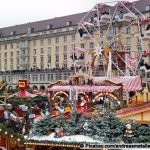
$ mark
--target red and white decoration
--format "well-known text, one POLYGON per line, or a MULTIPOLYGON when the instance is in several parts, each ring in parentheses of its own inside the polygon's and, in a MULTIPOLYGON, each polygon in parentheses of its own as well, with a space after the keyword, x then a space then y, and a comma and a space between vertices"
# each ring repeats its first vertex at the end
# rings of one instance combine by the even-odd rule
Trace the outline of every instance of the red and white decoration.
POLYGON ((130 56, 128 56, 127 61, 128 67, 133 70, 136 70, 137 66, 138 62, 137 64, 137 59, 130 56))

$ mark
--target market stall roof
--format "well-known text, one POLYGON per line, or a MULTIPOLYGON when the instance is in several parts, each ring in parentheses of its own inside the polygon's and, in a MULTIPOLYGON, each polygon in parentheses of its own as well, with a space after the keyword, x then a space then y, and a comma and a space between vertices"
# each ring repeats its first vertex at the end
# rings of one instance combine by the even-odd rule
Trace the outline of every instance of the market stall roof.
POLYGON ((32 94, 27 91, 22 91, 18 92, 9 96, 8 98, 16 97, 23 98, 31 97, 32 98, 38 96, 33 94, 32 94))
POLYGON ((87 85, 79 86, 73 86, 69 85, 63 86, 55 85, 57 86, 54 86, 48 89, 50 91, 71 91, 69 90, 73 89, 77 90, 79 92, 114 92, 112 91, 117 90, 121 88, 121 86, 91 86, 87 85))
POLYGON ((107 80, 116 84, 122 83, 123 85, 123 91, 125 92, 134 91, 141 90, 142 88, 142 84, 141 77, 139 76, 122 76, 118 77, 95 77, 94 80, 95 83, 103 82, 103 81, 107 80))
POLYGON ((61 85, 57 84, 52 86, 53 87, 48 88, 48 91, 68 91, 72 89, 76 89, 79 92, 112 92, 121 88, 121 86, 123 86, 123 90, 124 92, 137 91, 142 89, 142 82, 140 76, 122 76, 118 77, 94 77, 93 79, 94 85, 90 86, 91 85, 61 85), (108 81, 112 83, 112 84, 105 85, 101 85, 104 81, 108 81), (121 84, 123 85, 118 85, 121 84))

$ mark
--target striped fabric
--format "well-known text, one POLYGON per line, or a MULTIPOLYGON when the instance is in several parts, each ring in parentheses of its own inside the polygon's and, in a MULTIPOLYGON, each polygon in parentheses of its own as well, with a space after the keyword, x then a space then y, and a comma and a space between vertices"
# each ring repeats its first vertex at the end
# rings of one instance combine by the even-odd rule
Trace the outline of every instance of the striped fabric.
POLYGON ((114 90, 118 90, 118 89, 122 87, 120 86, 91 86, 86 85, 82 86, 54 86, 48 90, 51 91, 68 91, 73 88, 77 90, 79 92, 113 92, 114 90))
POLYGON ((112 82, 117 84, 121 83, 123 84, 123 88, 124 92, 134 91, 141 90, 142 88, 142 84, 140 76, 122 76, 120 77, 107 77, 109 78, 105 77, 95 77, 94 79, 95 81, 93 82, 97 83, 105 81, 103 80, 108 80, 112 82))

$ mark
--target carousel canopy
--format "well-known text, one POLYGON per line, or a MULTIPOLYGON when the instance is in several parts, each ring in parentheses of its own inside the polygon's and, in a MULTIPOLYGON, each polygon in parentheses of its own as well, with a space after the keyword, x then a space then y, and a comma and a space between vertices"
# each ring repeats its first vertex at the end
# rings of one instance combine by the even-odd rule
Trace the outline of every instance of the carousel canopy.
POLYGON ((23 98, 31 97, 32 98, 38 96, 33 94, 32 94, 27 91, 22 91, 18 92, 9 96, 8 98, 16 97, 23 98))
POLYGON ((69 86, 71 85, 66 86, 62 86, 57 85, 55 86, 51 87, 53 88, 49 88, 49 91, 70 91, 72 88, 78 91, 79 92, 113 92, 114 90, 118 90, 118 89, 122 87, 120 86, 91 86, 87 85, 79 86, 69 86))

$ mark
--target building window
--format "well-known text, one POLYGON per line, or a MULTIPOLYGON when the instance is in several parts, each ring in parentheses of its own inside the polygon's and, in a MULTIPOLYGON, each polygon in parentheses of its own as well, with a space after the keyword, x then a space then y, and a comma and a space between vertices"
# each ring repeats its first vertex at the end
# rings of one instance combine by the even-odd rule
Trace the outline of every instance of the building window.
POLYGON ((51 74, 47 74, 47 80, 50 81, 51 81, 50 78, 51 80, 50 75, 51 74))
POLYGON ((28 75, 28 79, 30 82, 30 75, 28 75))
POLYGON ((32 75, 32 81, 35 81, 35 77, 36 76, 32 75))
POLYGON ((42 74, 40 74, 40 81, 42 81, 42 74))
POLYGON ((59 74, 59 80, 63 79, 62 78, 62 76, 60 72, 59 74))
POLYGON ((68 78, 68 74, 66 73, 64 73, 64 80, 67 80, 68 78))
POLYGON ((11 65, 13 65, 13 59, 11 59, 11 65))
POLYGON ((17 51, 17 56, 19 56, 19 51, 17 51))
POLYGON ((40 42, 41 47, 44 43, 43 39, 41 40, 40 41, 40 42))
POLYGON ((22 51, 23 55, 25 55, 25 50, 22 51))
POLYGON ((21 59, 23 60, 23 63, 25 63, 25 58, 21 59))
POLYGON ((72 37, 72 41, 75 41, 75 34, 73 34, 72 37))
POLYGON ((43 63, 44 63, 44 57, 42 57, 44 56, 40 57, 40 62, 43 63))
POLYGON ((35 48, 36 44, 36 40, 33 41, 33 45, 35 48))
POLYGON ((33 63, 36 63, 36 57, 33 57, 33 63))
POLYGON ((48 54, 51 54, 51 47, 48 47, 48 54))
POLYGON ((81 42, 81 48, 84 48, 85 47, 83 42, 82 44, 81 42))
POLYGON ((67 64, 64 64, 63 68, 64 66, 64 69, 67 69, 67 64))
POLYGON ((42 47, 40 50, 41 55, 42 54, 44 54, 44 49, 42 47))
POLYGON ((55 42, 55 43, 59 43, 59 37, 56 37, 55 42))
POLYGON ((132 38, 128 37, 126 39, 126 43, 125 41, 126 45, 130 45, 131 43, 131 39, 132 38))
POLYGON ((48 39, 48 45, 52 44, 51 43, 51 39, 48 39))
POLYGON ((136 38, 136 43, 139 44, 141 44, 141 41, 139 37, 136 38))
POLYGON ((56 62, 59 62, 59 55, 56 55, 56 62))
POLYGON ((13 57, 13 52, 11 52, 11 57, 13 57))
POLYGON ((64 45, 64 53, 68 52, 67 51, 67 45, 64 45))
POLYGON ((7 45, 5 45, 5 51, 7 49, 7 45))
POLYGON ((67 54, 64 54, 64 61, 67 61, 67 54))
POLYGON ((7 53, 5 51, 5 58, 7 58, 7 53))
POLYGON ((130 34, 130 30, 131 32, 130 27, 129 27, 127 28, 126 29, 126 33, 129 34, 130 34))
POLYGON ((146 11, 149 11, 150 9, 150 5, 147 5, 145 8, 146 11))
POLYGON ((93 49, 94 47, 94 43, 92 42, 90 42, 90 49, 93 49))
POLYGON ((59 68, 59 64, 56 64, 56 68, 59 68))
POLYGON ((17 64, 19 64, 19 59, 17 59, 17 64))
POLYGON ((38 75, 35 75, 35 78, 37 82, 38 80, 38 75))
POLYGON ((19 43, 16 43, 16 48, 19 48, 19 43))
POLYGON ((7 66, 7 59, 4 60, 5 66, 7 66))
POLYGON ((43 74, 43 81, 45 81, 45 74, 43 74))
POLYGON ((137 47, 137 50, 140 51, 142 50, 142 47, 137 47))
POLYGON ((36 55, 36 49, 33 49, 33 55, 36 55))
POLYGON ((52 73, 51 75, 51 81, 53 81, 54 80, 53 75, 52 73))
POLYGON ((64 42, 67 42, 67 35, 64 35, 63 39, 64 37, 64 42))
POLYGON ((13 43, 11 43, 11 50, 13 47, 13 43))
POLYGON ((48 63, 51 63, 51 57, 52 56, 48 55, 48 63))
POLYGON ((60 53, 59 52, 59 46, 56 46, 56 54, 60 53))
POLYGON ((60 75, 56 74, 56 80, 59 80, 59 76, 60 75))

